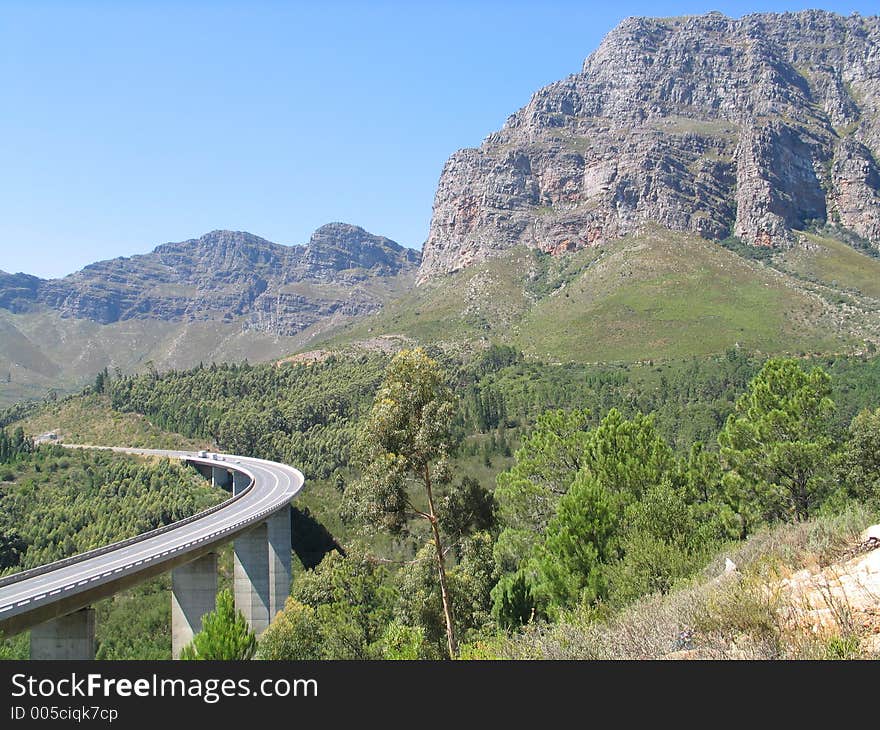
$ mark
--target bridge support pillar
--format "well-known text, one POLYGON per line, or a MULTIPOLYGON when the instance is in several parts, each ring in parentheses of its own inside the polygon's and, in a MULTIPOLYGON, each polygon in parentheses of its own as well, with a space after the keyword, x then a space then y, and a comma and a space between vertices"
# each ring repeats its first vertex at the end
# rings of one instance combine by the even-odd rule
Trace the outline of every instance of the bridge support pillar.
POLYGON ((251 477, 241 472, 235 471, 232 473, 233 487, 233 495, 236 495, 248 487, 251 482, 251 477))
POLYGON ((241 610, 250 628, 259 636, 269 624, 270 595, 267 524, 263 522, 234 540, 234 592, 236 609, 241 610))
POLYGON ((226 488, 230 487, 232 483, 232 478, 229 471, 223 467, 212 466, 212 486, 226 488))
POLYGON ((291 529, 291 511, 289 505, 267 519, 269 574, 269 617, 270 621, 282 610, 289 595, 291 580, 291 556, 292 552, 291 529))
POLYGON ((32 628, 30 639, 30 659, 35 660, 93 660, 95 656, 95 611, 91 606, 32 628))
POLYGON ((202 557, 172 570, 172 616, 171 620, 172 640, 172 658, 178 659, 183 648, 191 642, 195 634, 202 630, 202 617, 215 608, 217 589, 217 565, 218 557, 216 553, 210 553, 202 557))

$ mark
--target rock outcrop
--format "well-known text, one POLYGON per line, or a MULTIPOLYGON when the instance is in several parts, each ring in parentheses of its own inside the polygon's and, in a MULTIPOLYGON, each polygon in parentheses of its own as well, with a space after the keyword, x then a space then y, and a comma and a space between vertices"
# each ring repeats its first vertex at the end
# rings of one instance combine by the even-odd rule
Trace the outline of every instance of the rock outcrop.
POLYGON ((666 19, 629 18, 620 24, 585 61, 581 72, 541 89, 478 148, 459 150, 448 160, 441 174, 418 280, 463 268, 521 243, 550 253, 575 249, 630 234, 651 223, 713 239, 736 235, 752 245, 784 246, 792 240, 791 231, 819 221, 840 224, 880 248, 880 17, 841 16, 819 10, 794 13, 750 15, 736 21, 715 12, 700 16, 666 19))
POLYGON ((380 278, 415 274, 420 254, 383 237, 375 236, 358 227, 334 222, 318 229, 305 246, 283 246, 244 232, 214 231, 196 239, 160 245, 149 254, 98 262, 60 280, 42 280, 28 275, 0 273, 0 307, 19 313, 43 306, 59 311, 62 316, 96 321, 105 324, 128 319, 241 321, 243 327, 280 335, 295 335, 321 318, 336 314, 357 315, 375 312, 383 303, 368 285, 380 278))
POLYGON ((790 600, 783 602, 781 613, 784 620, 804 626, 813 634, 834 636, 848 633, 860 637, 863 650, 868 654, 880 654, 880 549, 880 525, 873 525, 863 532, 858 543, 850 550, 847 558, 819 570, 805 568, 781 580, 775 589, 790 600))

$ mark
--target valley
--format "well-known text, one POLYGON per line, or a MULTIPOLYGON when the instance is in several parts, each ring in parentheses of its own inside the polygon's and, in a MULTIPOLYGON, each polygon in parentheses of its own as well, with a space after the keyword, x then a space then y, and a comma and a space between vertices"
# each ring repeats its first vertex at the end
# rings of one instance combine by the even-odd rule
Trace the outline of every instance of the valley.
MULTIPOLYGON (((50 432, 63 443, 240 454, 301 469, 306 485, 293 501, 290 598, 263 624, 234 617, 244 599, 224 594, 241 576, 244 547, 219 549, 214 627, 193 635, 208 659, 876 659, 880 629, 870 600, 847 606, 837 592, 818 606, 815 580, 874 575, 876 541, 865 538, 880 513, 880 17, 808 11, 625 19, 569 76, 541 87, 478 145, 452 152, 439 174, 427 236, 419 252, 348 222, 322 225, 301 245, 278 244, 245 231, 217 230, 140 255, 99 261, 59 280, 0 272, 0 565, 4 576, 187 517, 221 497, 185 467, 163 460, 65 450, 32 439, 50 432), (811 609, 799 612, 797 590, 810 595, 811 609), (237 632, 236 641, 214 641, 213 631, 237 632)), ((98 658, 171 658, 167 575, 99 602, 98 658)), ((27 637, 0 640, 0 656, 27 659, 27 637)))

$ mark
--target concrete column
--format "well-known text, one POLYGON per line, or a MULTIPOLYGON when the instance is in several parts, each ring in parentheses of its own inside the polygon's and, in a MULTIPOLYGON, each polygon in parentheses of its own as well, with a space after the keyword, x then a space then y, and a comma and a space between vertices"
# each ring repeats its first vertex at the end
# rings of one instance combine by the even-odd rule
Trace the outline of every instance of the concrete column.
POLYGON ((214 609, 216 604, 218 567, 218 557, 216 553, 210 553, 202 557, 172 570, 172 658, 178 659, 183 648, 191 642, 195 634, 202 630, 202 617, 214 609))
POLYGON ((251 478, 242 472, 234 471, 232 472, 233 486, 233 494, 236 495, 238 494, 249 486, 251 482, 251 478))
POLYGON ((32 629, 30 637, 30 659, 35 660, 95 660, 95 611, 91 606, 70 614, 59 617, 32 629))
POLYGON ((241 610, 251 629, 259 636, 269 624, 269 569, 267 524, 263 522, 234 540, 234 591, 236 608, 241 610))
POLYGON ((267 518, 269 574, 269 615, 270 621, 282 610, 289 595, 291 580, 291 555, 292 551, 291 530, 291 513, 289 505, 267 518))
POLYGON ((232 483, 232 479, 229 471, 223 467, 212 466, 212 486, 224 488, 230 487, 232 483))

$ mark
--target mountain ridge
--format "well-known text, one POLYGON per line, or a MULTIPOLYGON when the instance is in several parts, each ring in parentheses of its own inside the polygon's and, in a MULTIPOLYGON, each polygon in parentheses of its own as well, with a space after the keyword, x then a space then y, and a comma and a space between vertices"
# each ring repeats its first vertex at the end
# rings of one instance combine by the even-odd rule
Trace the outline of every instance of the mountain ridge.
POLYGON ((478 147, 455 151, 441 173, 418 280, 419 284, 491 257, 517 244, 557 254, 636 233, 648 222, 717 241, 733 234, 751 245, 785 247, 797 241, 794 232, 816 221, 839 224, 880 247, 880 17, 804 11, 796 13, 748 15, 736 21, 717 13, 676 18, 627 18, 609 33, 577 73, 542 88, 478 147))
POLYGON ((355 318, 376 312, 412 285, 419 260, 418 252, 349 224, 333 223, 320 227, 303 246, 283 246, 246 232, 214 231, 196 239, 159 245, 150 253, 96 262, 62 279, 46 280, 27 274, 0 273, 0 406, 25 398, 42 398, 48 390, 67 391, 81 387, 105 367, 131 372, 153 367, 160 370, 192 367, 201 362, 262 361, 283 357, 304 347, 319 336, 355 318))
POLYGON ((157 319, 165 321, 230 320, 245 317, 245 326, 261 326, 278 335, 293 335, 305 329, 319 314, 323 316, 341 310, 353 316, 376 310, 382 303, 359 285, 374 277, 393 277, 413 271, 419 259, 418 252, 349 224, 331 223, 316 230, 307 244, 295 246, 278 244, 243 231, 214 230, 196 239, 162 244, 149 253, 95 262, 61 279, 42 279, 26 274, 0 274, 0 307, 15 313, 30 312, 41 306, 60 312, 63 317, 85 319, 105 324, 132 319, 157 319), (345 297, 318 291, 309 296, 294 289, 300 283, 349 285, 351 289, 345 297))

